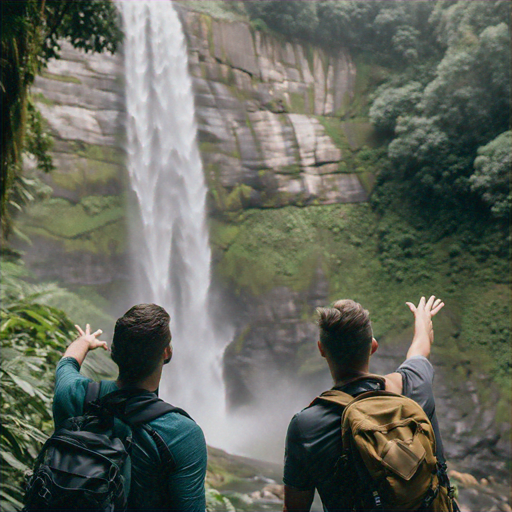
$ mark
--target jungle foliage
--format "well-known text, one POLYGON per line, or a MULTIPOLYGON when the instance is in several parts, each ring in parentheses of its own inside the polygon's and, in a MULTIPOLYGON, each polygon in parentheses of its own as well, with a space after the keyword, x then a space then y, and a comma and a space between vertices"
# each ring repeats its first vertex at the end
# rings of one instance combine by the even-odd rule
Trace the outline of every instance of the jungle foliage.
POLYGON ((35 156, 38 167, 45 172, 52 169, 52 163, 48 153, 51 143, 39 113, 31 101, 29 89, 37 74, 50 58, 58 58, 60 49, 59 40, 69 40, 74 47, 96 52, 107 51, 114 52, 121 39, 115 6, 110 0, 80 0, 76 1, 54 0, 6 0, 1 2, 1 49, 0 72, 1 117, 0 176, 2 225, 2 237, 6 239, 10 229, 10 213, 12 209, 21 206, 19 199, 34 193, 29 184, 24 182, 21 170, 23 151, 35 156))
POLYGON ((2 410, 0 444, 1 467, 0 500, 2 510, 20 510, 23 494, 23 473, 31 468, 41 447, 52 427, 51 400, 53 389, 53 376, 56 364, 62 353, 73 325, 62 312, 56 309, 36 303, 29 296, 28 300, 11 300, 6 305, 2 299, 1 315, 2 327, 0 333, 2 356, 0 367, 1 378, 2 410))
MULTIPOLYGON (((32 284, 30 275, 23 265, 4 256, 1 262, 2 277, 0 318, 1 322, 0 335, 1 350, 0 371, 0 390, 2 398, 2 407, 0 441, 0 508, 5 511, 20 510, 22 506, 24 473, 32 468, 41 446, 53 429, 51 410, 55 368, 66 347, 75 336, 73 324, 65 312, 50 305, 65 295, 67 309, 73 312, 74 304, 94 317, 95 313, 93 306, 66 291, 51 283, 32 284)), ((87 376, 98 379, 112 376, 114 368, 112 362, 102 354, 92 353, 84 364, 83 370, 87 376)), ((75 321, 83 322, 73 315, 75 321)))
POLYGON ((509 173, 510 167, 510 96, 511 76, 510 32, 511 4, 507 0, 491 1, 324 1, 314 2, 292 1, 261 1, 244 3, 255 28, 267 28, 294 38, 305 39, 332 49, 345 46, 358 58, 388 70, 387 77, 374 93, 368 114, 376 129, 388 138, 389 165, 384 167, 379 182, 399 183, 406 196, 415 198, 415 206, 454 219, 463 211, 472 210, 487 223, 508 223, 511 202, 509 173))
POLYGON ((22 279, 23 267, 2 260, 1 317, 0 337, 2 356, 0 364, 2 405, 0 445, 1 468, 0 503, 2 510, 19 510, 22 505, 24 472, 32 467, 41 446, 52 428, 51 403, 55 367, 70 337, 73 325, 63 312, 38 302, 44 295, 44 289, 33 288, 22 279))

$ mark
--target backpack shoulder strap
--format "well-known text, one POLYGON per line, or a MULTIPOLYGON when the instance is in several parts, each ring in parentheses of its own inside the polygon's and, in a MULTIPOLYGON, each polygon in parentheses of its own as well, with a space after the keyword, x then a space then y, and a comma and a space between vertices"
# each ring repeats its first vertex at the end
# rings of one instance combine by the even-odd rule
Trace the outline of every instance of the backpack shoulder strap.
MULTIPOLYGON (((176 468, 176 462, 167 444, 158 432, 147 423, 170 412, 175 412, 191 419, 189 415, 182 409, 174 406, 158 398, 155 393, 140 389, 130 388, 125 388, 109 393, 97 401, 98 407, 108 410, 110 414, 132 427, 140 427, 149 435, 155 444, 161 460, 163 470, 167 472, 172 471, 176 468)), ((92 398, 93 390, 90 394, 92 398)))
POLYGON ((159 453, 160 458, 163 467, 167 472, 171 472, 175 470, 177 466, 176 462, 173 456, 171 451, 159 433, 154 429, 150 426, 146 424, 142 424, 142 428, 147 432, 155 444, 159 453))
POLYGON ((131 414, 126 418, 130 424, 135 425, 146 424, 169 412, 175 412, 190 419, 192 418, 182 409, 174 406, 158 398, 154 401, 148 401, 139 409, 135 412, 131 414))
POLYGON ((381 388, 381 389, 385 389, 385 385, 386 381, 384 376, 379 375, 375 374, 364 374, 352 379, 351 379, 344 383, 343 388, 357 383, 361 383, 369 380, 378 382, 381 388))
POLYGON ((131 388, 124 388, 109 393, 100 399, 98 405, 107 410, 113 415, 131 426, 146 424, 159 417, 169 412, 175 412, 189 418, 191 417, 182 409, 174 406, 165 402, 156 396, 156 394, 143 389, 131 388))
POLYGON ((183 409, 173 406, 157 397, 154 393, 148 393, 137 396, 135 408, 130 402, 125 410, 125 415, 121 419, 133 427, 140 427, 147 432, 155 444, 159 454, 162 465, 162 469, 168 474, 176 469, 177 465, 172 453, 167 444, 158 432, 154 428, 149 425, 151 421, 170 412, 175 412, 191 419, 189 415, 183 409))
POLYGON ((310 406, 315 404, 319 402, 324 402, 333 403, 341 407, 345 407, 355 399, 352 396, 342 391, 334 389, 332 389, 322 393, 322 394, 314 399, 310 406))
MULTIPOLYGON (((334 403, 342 407, 345 407, 354 400, 353 395, 344 391, 337 389, 332 389, 322 393, 321 395, 314 399, 310 406, 321 401, 334 403)), ((360 376, 345 383, 343 387, 345 388, 363 381, 372 380, 378 382, 381 390, 385 390, 385 378, 382 376, 374 374, 366 374, 360 376)), ((364 389, 356 394, 359 394, 365 391, 364 389)))
POLYGON ((96 400, 100 397, 101 386, 101 382, 89 381, 83 407, 84 413, 88 408, 90 403, 96 400))

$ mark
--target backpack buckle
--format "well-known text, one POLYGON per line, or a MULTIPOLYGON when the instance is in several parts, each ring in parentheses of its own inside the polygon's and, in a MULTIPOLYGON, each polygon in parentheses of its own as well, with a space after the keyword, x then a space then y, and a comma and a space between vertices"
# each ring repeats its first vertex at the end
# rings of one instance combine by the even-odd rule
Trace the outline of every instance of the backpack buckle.
POLYGON ((51 492, 45 487, 40 488, 38 494, 44 501, 49 501, 51 497, 51 492))
POLYGON ((430 488, 427 492, 427 494, 424 500, 424 506, 428 508, 432 503, 439 493, 439 486, 438 486, 434 489, 430 488))

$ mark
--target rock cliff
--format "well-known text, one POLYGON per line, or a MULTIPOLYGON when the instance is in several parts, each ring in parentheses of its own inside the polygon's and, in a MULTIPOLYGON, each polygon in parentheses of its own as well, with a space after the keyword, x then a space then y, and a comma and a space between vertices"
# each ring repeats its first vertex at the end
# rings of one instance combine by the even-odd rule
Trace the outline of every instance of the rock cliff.
MULTIPOLYGON (((359 119, 342 122, 341 117, 348 112, 355 96, 356 67, 346 48, 331 54, 305 43, 285 41, 277 36, 253 30, 248 23, 216 19, 189 9, 183 2, 179 9, 187 38, 190 69, 194 81, 199 142, 210 192, 209 202, 212 215, 229 226, 229 214, 253 209, 363 202, 367 201, 372 181, 370 173, 354 164, 353 157, 362 147, 375 142, 366 120, 359 119)), ((242 405, 260 396, 269 380, 273 382, 295 375, 311 337, 315 337, 313 324, 304 318, 304 312, 326 303, 328 296, 328 284, 316 262, 312 271, 320 278, 294 290, 275 281, 272 288, 255 294, 241 289, 231 297, 237 304, 237 332, 225 355, 225 371, 231 406, 242 405)), ((214 255, 218 267, 225 267, 225 248, 219 248, 214 236, 214 255)))
POLYGON ((41 75, 37 77, 32 92, 38 107, 46 120, 54 142, 52 153, 55 169, 51 174, 38 176, 53 190, 52 196, 30 206, 19 220, 20 229, 30 238, 31 243, 16 242, 24 250, 26 263, 41 279, 52 279, 68 284, 118 287, 120 282, 127 279, 127 250, 125 230, 125 212, 124 153, 122 149, 123 103, 122 69, 119 56, 88 54, 73 49, 70 44, 62 42, 61 59, 51 61, 41 75))
POLYGON ((286 41, 251 29, 248 23, 219 20, 182 8, 180 12, 187 35, 190 67, 196 91, 196 111, 201 149, 211 192, 211 204, 216 211, 236 210, 242 207, 275 207, 291 204, 323 204, 366 201, 368 195, 357 172, 347 166, 347 156, 330 136, 321 121, 325 117, 342 115, 354 96, 356 68, 348 52, 342 48, 334 55, 308 45, 286 41))

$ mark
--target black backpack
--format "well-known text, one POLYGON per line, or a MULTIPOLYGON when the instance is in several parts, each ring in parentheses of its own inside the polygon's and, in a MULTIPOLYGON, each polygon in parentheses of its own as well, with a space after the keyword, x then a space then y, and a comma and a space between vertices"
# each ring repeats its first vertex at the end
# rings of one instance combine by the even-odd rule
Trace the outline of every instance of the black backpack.
POLYGON ((45 443, 37 459, 33 473, 28 477, 23 511, 35 511, 79 510, 110 511, 126 510, 129 502, 131 475, 131 460, 132 430, 141 428, 145 430, 156 444, 163 468, 167 471, 172 471, 174 462, 168 447, 159 434, 147 423, 169 412, 177 412, 188 417, 186 412, 163 401, 153 393, 139 389, 123 389, 108 394, 100 399, 100 383, 90 382, 85 401, 83 415, 67 419, 45 443))

